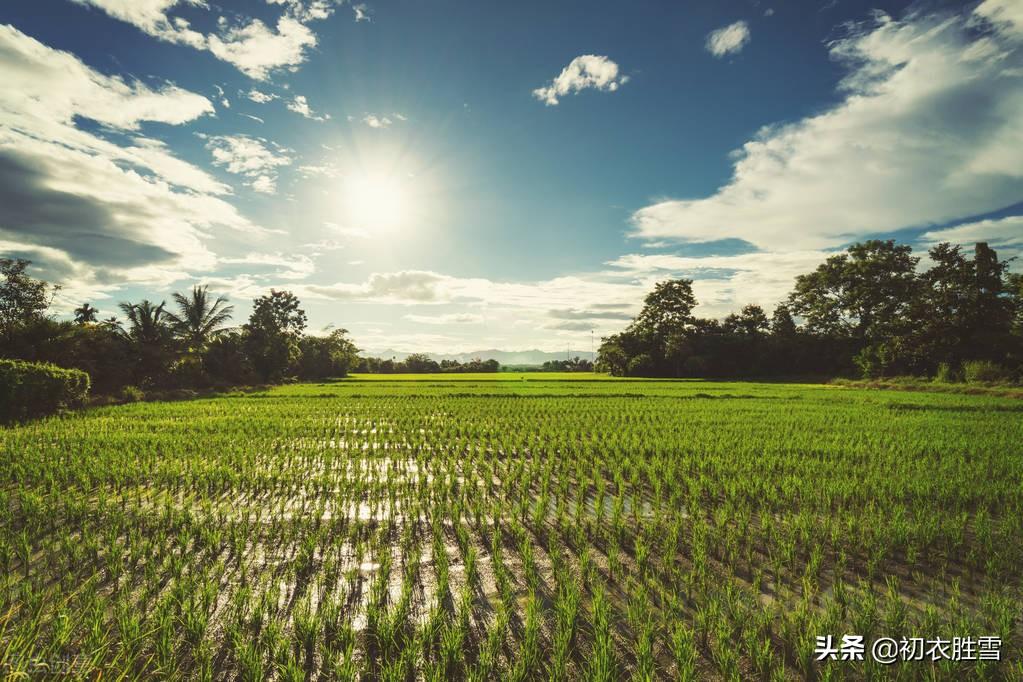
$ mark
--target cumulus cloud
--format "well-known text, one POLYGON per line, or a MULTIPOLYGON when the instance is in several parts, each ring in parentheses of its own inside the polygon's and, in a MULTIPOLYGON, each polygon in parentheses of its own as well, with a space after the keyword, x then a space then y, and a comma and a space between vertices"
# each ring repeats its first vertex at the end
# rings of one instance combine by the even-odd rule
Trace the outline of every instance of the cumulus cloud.
POLYGON ((207 47, 214 56, 231 64, 250 77, 259 80, 265 80, 272 70, 280 68, 294 68, 305 61, 307 49, 317 45, 316 35, 307 26, 297 19, 286 15, 279 18, 274 31, 258 19, 252 19, 248 23, 228 27, 219 35, 210 35, 207 39, 207 47))
POLYGON ((619 65, 605 56, 589 55, 582 55, 575 58, 547 85, 534 90, 532 96, 550 106, 558 106, 560 97, 586 89, 613 92, 630 79, 627 75, 619 75, 619 65))
POLYGON ((1023 145, 1023 51, 1018 30, 988 19, 1002 14, 991 10, 986 14, 959 16, 912 14, 900 21, 881 14, 831 45, 831 55, 847 69, 840 89, 845 99, 832 108, 790 124, 766 127, 738 152, 732 179, 709 198, 662 201, 638 210, 631 218, 637 235, 652 240, 706 241, 738 237, 767 250, 834 247, 868 235, 930 224, 946 223, 1013 205, 1023 196, 1023 170, 1018 151, 1023 145))
POLYGON ((338 3, 334 0, 268 0, 269 4, 282 5, 285 11, 272 27, 257 18, 246 18, 233 23, 222 16, 219 22, 219 32, 205 34, 195 30, 182 17, 171 17, 167 13, 176 7, 188 5, 210 8, 206 0, 73 0, 79 4, 94 6, 115 18, 133 25, 149 35, 164 41, 187 45, 193 48, 208 51, 219 59, 231 64, 247 75, 258 80, 265 80, 276 68, 294 70, 305 61, 309 50, 317 45, 316 34, 305 24, 330 16, 338 3))
POLYGON ((249 178, 249 185, 253 190, 261 193, 272 194, 276 192, 277 168, 291 164, 293 160, 286 149, 264 139, 245 135, 208 136, 206 146, 211 152, 214 164, 225 168, 229 173, 243 175, 249 178))
POLYGON ((714 56, 719 58, 740 52, 750 40, 750 31, 747 23, 741 20, 708 33, 705 45, 706 49, 714 56))
POLYGON ((329 114, 318 115, 310 107, 306 97, 301 95, 297 95, 286 105, 289 110, 299 114, 308 119, 321 122, 330 119, 329 114))
POLYGON ((0 239, 36 254, 42 268, 54 268, 71 261, 75 264, 67 290, 93 290, 105 283, 132 281, 170 282, 190 271, 212 268, 216 258, 204 244, 213 229, 226 228, 259 235, 263 231, 239 214, 233 206, 217 196, 229 193, 231 189, 200 169, 173 156, 159 140, 135 134, 143 121, 178 125, 211 113, 213 106, 206 98, 168 83, 157 88, 96 72, 69 53, 55 50, 9 26, 0 26, 0 67, 7 88, 0 107, 0 239), (78 124, 85 118, 121 134, 119 145, 78 124))

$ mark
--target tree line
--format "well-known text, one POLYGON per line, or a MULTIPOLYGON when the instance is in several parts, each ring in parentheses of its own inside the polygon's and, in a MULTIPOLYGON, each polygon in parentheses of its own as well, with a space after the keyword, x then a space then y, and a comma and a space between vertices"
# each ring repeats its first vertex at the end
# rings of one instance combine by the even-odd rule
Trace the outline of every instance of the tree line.
POLYGON ((890 240, 872 240, 852 245, 844 252, 830 257, 812 272, 797 277, 791 294, 768 315, 760 306, 750 304, 720 320, 694 317, 697 302, 689 279, 661 281, 645 299, 641 312, 624 331, 601 339, 597 367, 616 375, 680 377, 848 376, 857 374, 864 377, 925 376, 943 380, 1018 381, 1023 373, 1023 275, 1008 272, 1008 261, 1000 261, 995 250, 978 242, 971 255, 959 246, 942 242, 929 250, 930 266, 922 270, 910 246, 890 240))
POLYGON ((361 357, 355 371, 362 373, 396 374, 405 373, 491 373, 500 371, 500 363, 495 359, 483 360, 479 358, 474 358, 464 363, 451 359, 444 359, 439 362, 422 353, 412 353, 400 362, 394 358, 384 359, 376 357, 361 357))
POLYGON ((322 336, 306 334, 307 318, 299 300, 292 292, 275 290, 254 300, 251 316, 240 327, 229 326, 234 310, 225 297, 211 294, 206 286, 195 286, 188 292, 172 294, 172 305, 146 299, 118 304, 124 318, 99 319, 97 309, 87 302, 75 309, 73 321, 59 321, 47 312, 59 287, 28 275, 29 260, 0 258, 0 357, 53 364, 84 371, 90 376, 93 393, 115 395, 132 386, 143 390, 190 389, 279 382, 290 376, 311 379, 344 376, 358 364, 358 350, 343 328, 322 336))

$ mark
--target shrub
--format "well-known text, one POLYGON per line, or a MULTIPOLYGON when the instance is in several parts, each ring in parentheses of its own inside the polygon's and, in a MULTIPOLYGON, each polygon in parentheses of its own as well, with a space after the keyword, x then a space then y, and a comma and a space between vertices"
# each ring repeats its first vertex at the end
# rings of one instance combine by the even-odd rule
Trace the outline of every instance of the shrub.
POLYGON ((133 385, 123 386, 120 397, 124 402, 140 402, 144 400, 146 396, 143 390, 133 385))
POLYGON ((945 362, 941 362, 938 366, 936 373, 934 377, 934 382, 939 383, 953 383, 959 381, 958 373, 952 366, 945 362))
POLYGON ((994 382, 1005 381, 1009 379, 1009 373, 1000 365, 994 362, 983 360, 974 360, 963 363, 963 372, 965 380, 970 383, 977 382, 994 382))
POLYGON ((13 360, 0 360, 0 421, 5 423, 54 413, 61 409, 81 405, 87 397, 90 384, 89 375, 79 370, 67 369, 44 363, 35 363, 13 360))

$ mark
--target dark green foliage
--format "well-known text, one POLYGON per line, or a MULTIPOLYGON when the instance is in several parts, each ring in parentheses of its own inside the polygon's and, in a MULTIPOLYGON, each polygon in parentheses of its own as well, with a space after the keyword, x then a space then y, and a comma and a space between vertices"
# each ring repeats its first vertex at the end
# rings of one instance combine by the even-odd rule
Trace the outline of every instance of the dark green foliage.
POLYGON ((377 374, 430 373, 436 372, 445 373, 492 373, 500 371, 500 363, 494 359, 483 360, 478 358, 462 363, 456 360, 445 359, 438 363, 424 354, 411 354, 403 361, 370 357, 360 357, 354 371, 361 373, 377 374))
POLYGON ((272 290, 270 294, 257 298, 248 323, 243 327, 246 334, 246 351, 257 374, 264 381, 280 381, 300 359, 299 339, 306 326, 306 316, 297 297, 291 292, 272 290))
POLYGON ((1005 368, 998 364, 987 360, 974 360, 963 363, 963 374, 966 381, 971 383, 988 382, 1001 382, 1006 381, 1011 377, 1005 368))
POLYGON ((86 302, 74 310, 74 322, 81 325, 95 323, 98 321, 98 310, 86 302))
POLYGON ((594 369, 594 363, 588 360, 577 356, 571 359, 546 361, 542 366, 542 371, 559 372, 592 372, 594 369))
POLYGON ((299 343, 300 352, 299 369, 299 376, 303 378, 314 379, 346 376, 354 367, 358 361, 358 350, 349 338, 345 329, 335 329, 326 337, 304 336, 299 343))
POLYGON ((26 271, 30 261, 19 259, 0 258, 0 336, 6 345, 12 342, 14 336, 19 329, 43 318, 46 310, 58 288, 52 287, 43 281, 32 278, 26 271))
POLYGON ((987 244, 977 243, 972 260, 959 247, 941 243, 928 252, 933 266, 921 273, 909 246, 874 240, 851 246, 847 252, 830 257, 814 271, 796 278, 794 289, 785 303, 777 307, 769 319, 761 307, 751 304, 719 321, 692 317, 695 300, 688 279, 662 283, 646 298, 643 311, 625 331, 602 340, 597 366, 617 376, 733 377, 740 376, 846 375, 856 373, 871 379, 900 375, 932 376, 940 373, 942 382, 958 376, 983 381, 1017 379, 1023 366, 1023 277, 1012 274, 987 244), (964 372, 967 363, 976 371, 964 372))
POLYGON ((0 422, 7 423, 52 414, 62 409, 82 404, 87 397, 90 383, 88 374, 78 370, 61 368, 51 364, 35 363, 13 360, 0 360, 0 422))
POLYGON ((202 353, 203 366, 213 382, 218 384, 235 385, 255 383, 255 373, 246 351, 246 338, 244 334, 239 332, 229 332, 218 336, 211 341, 202 353))
POLYGON ((415 353, 408 356, 403 363, 405 372, 414 373, 427 373, 440 371, 440 365, 436 361, 431 359, 427 355, 419 353, 415 353))
POLYGON ((175 348, 169 313, 165 309, 165 301, 158 304, 145 299, 137 304, 123 303, 119 306, 128 319, 128 327, 122 331, 125 340, 132 346, 134 363, 134 376, 136 383, 147 386, 157 384, 165 375, 175 356, 175 348))

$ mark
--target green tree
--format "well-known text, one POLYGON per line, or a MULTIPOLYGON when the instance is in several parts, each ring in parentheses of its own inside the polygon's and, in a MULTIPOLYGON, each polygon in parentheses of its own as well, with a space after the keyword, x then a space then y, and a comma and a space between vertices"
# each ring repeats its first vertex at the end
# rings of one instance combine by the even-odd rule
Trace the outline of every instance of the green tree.
POLYGON ((607 372, 613 376, 624 376, 627 369, 629 358, 627 354, 619 342, 621 335, 613 335, 609 337, 602 338, 597 355, 597 366, 599 370, 607 372))
POLYGON ((809 332, 826 336, 849 336, 861 340, 869 340, 891 335, 906 320, 906 314, 916 292, 917 282, 914 270, 918 261, 909 245, 898 245, 893 241, 871 240, 848 247, 846 253, 830 257, 813 272, 796 278, 795 287, 787 302, 791 312, 803 317, 809 332))
POLYGON ((404 361, 405 371, 412 373, 423 373, 438 372, 440 369, 440 365, 426 354, 418 353, 412 353, 404 361))
POLYGON ((86 302, 74 310, 74 322, 79 325, 96 323, 98 319, 97 315, 99 311, 86 302))
POLYGON ((733 313, 727 316, 721 325, 726 333, 736 333, 752 337, 765 334, 768 330, 770 325, 766 314, 759 305, 750 304, 743 307, 738 314, 733 313))
POLYGON ((175 333, 187 349, 197 352, 202 352, 213 338, 223 331, 222 327, 231 317, 233 309, 224 296, 218 296, 214 299, 209 295, 207 286, 195 285, 189 295, 174 292, 173 296, 178 308, 178 313, 168 313, 168 317, 173 327, 175 333))
POLYGON ((31 260, 0 258, 0 335, 4 339, 6 348, 13 348, 14 336, 20 328, 42 319, 59 287, 32 277, 26 272, 31 260))
POLYGON ((253 367, 263 381, 278 381, 294 366, 301 356, 299 342, 307 322, 306 313, 301 309, 299 300, 292 292, 272 290, 270 294, 255 299, 252 313, 244 329, 246 333, 246 349, 253 367))
POLYGON ((770 326, 770 333, 777 338, 786 339, 791 339, 795 337, 798 332, 794 321, 788 307, 783 304, 779 304, 775 309, 772 315, 770 326))
POLYGON ((641 333, 650 334, 663 340, 669 332, 682 330, 693 321, 692 311, 697 302, 692 290, 692 280, 686 279, 663 281, 656 284, 654 290, 645 297, 644 306, 635 322, 636 329, 641 333))
POLYGON ((122 329, 123 336, 133 348, 136 365, 136 377, 140 383, 157 382, 165 375, 168 367, 174 356, 173 336, 165 301, 158 305, 147 299, 137 303, 122 303, 118 306, 127 318, 127 327, 122 329))
POLYGON ((326 336, 304 336, 299 343, 301 355, 299 362, 299 374, 305 378, 345 377, 357 365, 359 348, 347 337, 348 331, 344 329, 335 329, 326 336))

